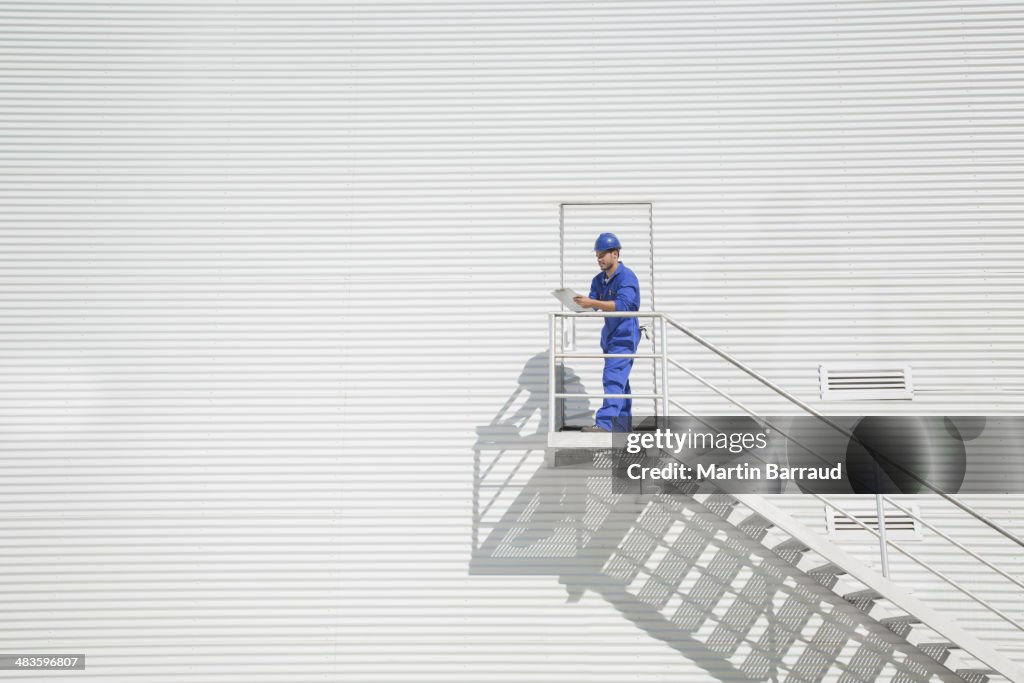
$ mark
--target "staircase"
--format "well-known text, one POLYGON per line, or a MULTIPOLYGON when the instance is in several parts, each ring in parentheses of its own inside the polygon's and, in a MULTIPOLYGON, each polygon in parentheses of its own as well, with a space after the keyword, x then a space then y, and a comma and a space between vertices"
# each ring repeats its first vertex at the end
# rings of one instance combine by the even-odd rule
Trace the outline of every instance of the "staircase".
MULTIPOLYGON (((840 682, 887 680, 897 683, 933 680, 979 683, 1003 680, 1024 683, 1024 668, 943 613, 917 599, 906 587, 897 584, 772 504, 768 496, 723 493, 702 483, 678 482, 674 491, 637 497, 642 509, 633 528, 615 546, 601 572, 612 581, 591 587, 629 614, 644 614, 644 622, 692 635, 709 656, 724 657, 736 668, 730 675, 760 681, 771 672, 786 671, 785 681, 815 683, 838 676, 840 682), (737 592, 742 567, 754 557, 759 562, 756 582, 750 576, 737 592), (821 611, 812 605, 831 605, 828 620, 811 623, 821 611), (668 602, 680 603, 666 613, 668 602), (713 544, 718 552, 707 554, 713 544)), ((594 467, 603 455, 614 454, 611 434, 560 431, 554 419, 548 435, 549 463, 594 467)), ((818 413, 665 315, 643 314, 661 321, 661 353, 645 355, 663 361, 662 392, 654 395, 664 407, 685 408, 670 399, 665 370, 669 365, 682 369, 720 395, 728 396, 667 356, 666 327, 673 326, 810 414, 818 413)), ((551 314, 550 387, 556 387, 555 361, 575 355, 557 352, 554 317, 573 314, 551 314)), ((954 498, 951 502, 1021 545, 1021 540, 954 498)), ((952 587, 973 598, 1018 629, 1024 630, 1010 617, 952 581, 952 587)), ((1020 582, 954 541, 955 545, 1020 586, 1020 582)), ((556 415, 554 400, 574 395, 550 392, 551 415, 556 415)))

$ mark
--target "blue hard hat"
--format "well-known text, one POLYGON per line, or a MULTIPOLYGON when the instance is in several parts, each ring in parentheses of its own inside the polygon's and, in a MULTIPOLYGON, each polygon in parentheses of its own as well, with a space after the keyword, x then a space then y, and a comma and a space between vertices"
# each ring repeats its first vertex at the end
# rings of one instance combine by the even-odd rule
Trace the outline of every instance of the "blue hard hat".
POLYGON ((621 243, 615 234, 608 232, 599 235, 595 242, 594 251, 597 252, 615 249, 621 249, 621 243))

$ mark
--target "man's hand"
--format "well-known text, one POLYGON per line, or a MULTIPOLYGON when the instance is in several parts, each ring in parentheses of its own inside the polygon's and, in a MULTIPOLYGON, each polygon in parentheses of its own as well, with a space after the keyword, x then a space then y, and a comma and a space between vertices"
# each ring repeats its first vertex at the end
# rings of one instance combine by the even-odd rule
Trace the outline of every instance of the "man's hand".
POLYGON ((597 306, 595 300, 583 295, 576 295, 573 300, 578 306, 585 308, 593 308, 597 306))
POLYGON ((579 306, 586 309, 595 309, 606 312, 614 312, 616 309, 616 305, 615 301, 604 301, 593 299, 582 295, 578 295, 572 300, 579 306))

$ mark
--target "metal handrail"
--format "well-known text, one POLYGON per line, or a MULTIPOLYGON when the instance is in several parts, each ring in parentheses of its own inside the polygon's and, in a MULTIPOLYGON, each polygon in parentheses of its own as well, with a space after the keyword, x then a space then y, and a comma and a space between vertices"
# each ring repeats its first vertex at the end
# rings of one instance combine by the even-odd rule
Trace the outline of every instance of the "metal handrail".
MULTIPOLYGON (((670 364, 685 372, 700 383, 758 420, 768 422, 752 410, 693 371, 668 356, 666 333, 666 324, 671 325, 689 337, 801 409, 868 450, 872 454, 893 465, 949 502, 1020 546, 1024 546, 1024 541, 992 520, 887 457, 872 450, 851 432, 831 420, 726 352, 693 332, 666 314, 655 312, 563 312, 549 313, 550 337, 550 388, 555 387, 555 359, 567 357, 639 357, 660 359, 662 367, 662 394, 630 395, 636 398, 662 398, 664 415, 669 415, 669 403, 692 415, 683 405, 669 397, 667 368, 670 364), (656 354, 555 354, 555 317, 647 317, 661 320, 661 353, 656 354)), ((885 533, 883 501, 888 502, 972 557, 1018 586, 1024 588, 1024 584, 1006 572, 956 541, 912 512, 902 507, 888 496, 877 494, 879 531, 875 531, 851 514, 818 494, 812 494, 826 505, 836 510, 879 538, 884 576, 888 576, 887 546, 893 547, 1018 629, 1024 630, 1023 626, 972 592, 888 538, 885 533)), ((556 398, 583 396, 588 394, 559 394, 549 390, 551 426, 554 430, 554 407, 556 398)), ((600 395, 610 397, 624 397, 628 395, 600 395)))
POLYGON ((873 529, 847 511, 820 495, 811 493, 811 495, 820 500, 825 504, 853 521, 888 545, 898 550, 904 555, 954 587, 1018 629, 1024 632, 1024 625, 1017 622, 1012 618, 951 578, 934 568, 926 561, 919 558, 912 553, 893 541, 885 538, 883 534, 873 529))
MULTIPOLYGON (((886 534, 882 501, 888 502, 986 566, 1006 578, 1019 587, 1024 588, 1024 584, 1000 568, 964 546, 911 511, 904 508, 889 496, 881 495, 875 496, 879 507, 877 532, 866 525, 852 514, 818 494, 811 494, 855 523, 871 532, 879 539, 883 576, 889 576, 886 548, 892 546, 911 559, 1020 630, 1024 630, 1023 626, 973 592, 961 586, 957 582, 918 558, 902 546, 888 539, 886 534)), ((705 379, 695 372, 670 358, 669 362, 714 392, 732 403, 756 419, 761 419, 764 423, 809 452, 814 453, 810 449, 791 437, 784 431, 705 379)), ((671 404, 691 415, 691 411, 675 400, 670 400, 671 404)))
POLYGON ((929 489, 1024 548, 1024 541, 1011 532, 927 481, 898 463, 872 450, 850 431, 842 427, 730 355, 704 339, 670 317, 663 314, 662 319, 688 336, 775 392, 795 405, 857 443, 876 456, 884 460, 929 489))
POLYGON ((911 510, 903 507, 893 499, 886 495, 881 496, 887 502, 916 521, 966 553, 986 566, 1009 580, 1020 588, 1024 589, 1024 582, 1014 577, 999 567, 993 564, 952 538, 911 510))
POLYGON ((572 353, 562 353, 554 354, 554 358, 585 358, 589 359, 598 358, 641 358, 648 359, 661 358, 661 354, 634 354, 612 353, 591 354, 574 352, 572 353))
POLYGON ((605 393, 599 394, 569 393, 564 393, 556 392, 552 395, 557 398, 570 398, 591 397, 633 399, 661 399, 661 394, 650 393, 610 394, 605 393))
POLYGON ((596 311, 592 312, 553 311, 548 313, 549 327, 549 393, 549 431, 557 431, 556 405, 557 399, 584 397, 653 399, 661 402, 663 412, 667 417, 669 404, 667 366, 668 359, 666 338, 665 315, 659 312, 622 311, 608 312, 596 311), (632 358, 651 359, 662 363, 662 386, 660 392, 647 394, 609 394, 559 393, 554 390, 557 383, 556 360, 566 358, 632 358), (556 351, 558 335, 554 319, 559 318, 647 318, 660 321, 661 352, 646 354, 630 354, 604 353, 596 354, 556 351))

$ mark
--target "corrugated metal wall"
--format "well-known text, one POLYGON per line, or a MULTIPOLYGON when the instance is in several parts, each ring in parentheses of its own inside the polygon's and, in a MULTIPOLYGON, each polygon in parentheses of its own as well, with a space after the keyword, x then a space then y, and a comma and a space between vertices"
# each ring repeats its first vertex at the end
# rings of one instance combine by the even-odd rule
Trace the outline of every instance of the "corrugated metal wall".
MULTIPOLYGON (((516 411, 519 426, 496 442, 521 465, 496 489, 507 494, 540 465, 548 293, 559 277, 558 202, 649 201, 654 203, 659 304, 807 400, 816 398, 819 361, 891 359, 913 363, 918 400, 877 411, 1019 412, 1024 390, 1019 299, 1024 281, 1020 115, 1024 7, 1012 2, 757 3, 745 2, 291 3, 5 3, 0 9, 0 589, 0 649, 86 652, 85 680, 576 680, 706 680, 706 670, 635 627, 604 600, 589 594, 573 605, 552 576, 470 576, 471 541, 486 538, 487 433, 516 411)), ((700 353, 685 358, 756 406, 779 408, 700 353)), ((686 400, 707 411, 721 406, 693 392, 686 400)))

